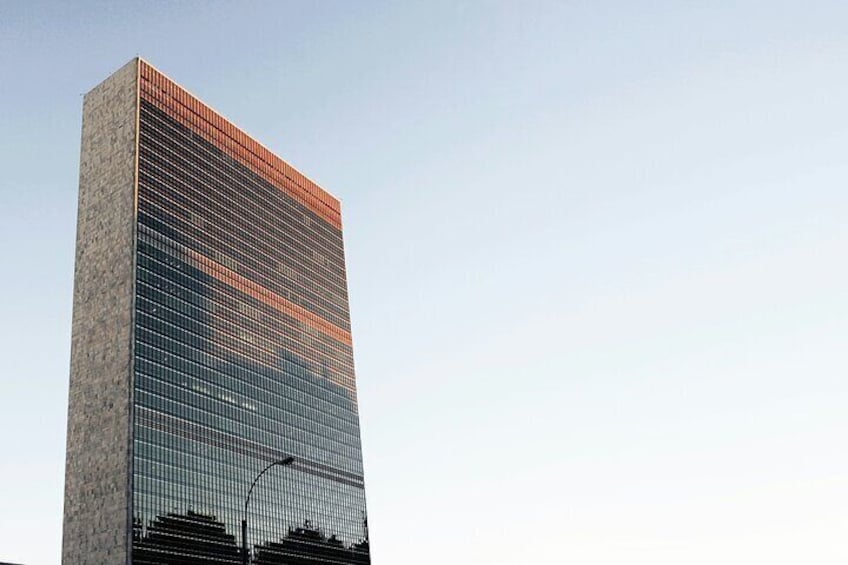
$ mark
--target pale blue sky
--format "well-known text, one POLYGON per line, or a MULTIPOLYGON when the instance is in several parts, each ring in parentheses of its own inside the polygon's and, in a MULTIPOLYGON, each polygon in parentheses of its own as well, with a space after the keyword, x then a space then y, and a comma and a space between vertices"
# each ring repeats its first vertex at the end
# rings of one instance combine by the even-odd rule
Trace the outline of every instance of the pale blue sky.
POLYGON ((374 564, 598 565, 843 564, 848 560, 848 158, 848 3, 783 1, 677 2, 251 2, 51 3, 0 1, 0 360, 0 559, 54 565, 59 559, 81 95, 136 54, 144 57, 344 200, 346 239, 374 564))

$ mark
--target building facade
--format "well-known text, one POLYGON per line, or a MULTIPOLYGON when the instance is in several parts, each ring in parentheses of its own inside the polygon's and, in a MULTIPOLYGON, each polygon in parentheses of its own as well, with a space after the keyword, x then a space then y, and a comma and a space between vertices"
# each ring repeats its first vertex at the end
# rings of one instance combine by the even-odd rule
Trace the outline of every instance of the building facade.
POLYGON ((272 467, 254 487, 247 513, 249 555, 252 563, 370 563, 360 438, 339 201, 140 58, 135 59, 87 94, 84 101, 70 383, 63 547, 63 564, 189 564, 240 563, 241 525, 247 491, 258 474, 271 463, 293 457, 290 465, 272 467))

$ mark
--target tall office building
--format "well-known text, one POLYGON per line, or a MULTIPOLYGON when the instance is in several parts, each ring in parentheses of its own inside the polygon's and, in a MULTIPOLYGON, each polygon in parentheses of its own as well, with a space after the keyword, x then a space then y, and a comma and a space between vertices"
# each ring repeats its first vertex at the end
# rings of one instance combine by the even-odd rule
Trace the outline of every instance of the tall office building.
POLYGON ((87 94, 84 100, 72 342, 64 520, 63 564, 240 564, 241 529, 246 494, 257 475, 271 463, 289 460, 265 472, 252 492, 247 515, 250 562, 266 564, 370 563, 360 438, 339 201, 144 61, 136 58, 87 94))

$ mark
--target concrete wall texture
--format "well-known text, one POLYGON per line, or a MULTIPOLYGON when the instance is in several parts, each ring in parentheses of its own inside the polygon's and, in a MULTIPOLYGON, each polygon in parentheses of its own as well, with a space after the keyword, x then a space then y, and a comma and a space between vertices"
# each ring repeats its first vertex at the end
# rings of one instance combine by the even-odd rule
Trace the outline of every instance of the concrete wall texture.
POLYGON ((131 482, 132 366, 134 291, 135 232, 138 84, 138 60, 133 60, 87 94, 84 99, 73 312, 62 563, 66 565, 124 564, 129 562, 132 527, 130 510, 131 482))

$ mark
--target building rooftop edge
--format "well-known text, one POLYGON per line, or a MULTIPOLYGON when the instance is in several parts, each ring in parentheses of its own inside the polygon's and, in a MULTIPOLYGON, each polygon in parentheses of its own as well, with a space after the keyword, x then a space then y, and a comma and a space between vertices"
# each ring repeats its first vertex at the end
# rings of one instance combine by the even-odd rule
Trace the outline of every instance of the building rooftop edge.
POLYGON ((144 58, 140 56, 136 56, 120 67, 106 78, 98 83, 88 91, 85 95, 86 96, 123 69, 130 65, 143 63, 173 83, 177 86, 217 115, 274 156, 282 161, 339 204, 339 209, 341 209, 342 201, 341 199, 287 160, 283 158, 275 151, 270 148, 224 115, 190 90, 144 58))
POLYGON ((270 148, 224 115, 190 90, 144 58, 140 56, 136 56, 126 64, 130 64, 134 61, 138 63, 143 63, 172 82, 176 85, 208 108, 234 127, 242 132, 256 143, 287 164, 291 167, 306 179, 339 203, 341 206, 342 200, 308 175, 287 160, 283 158, 275 151, 270 148))

